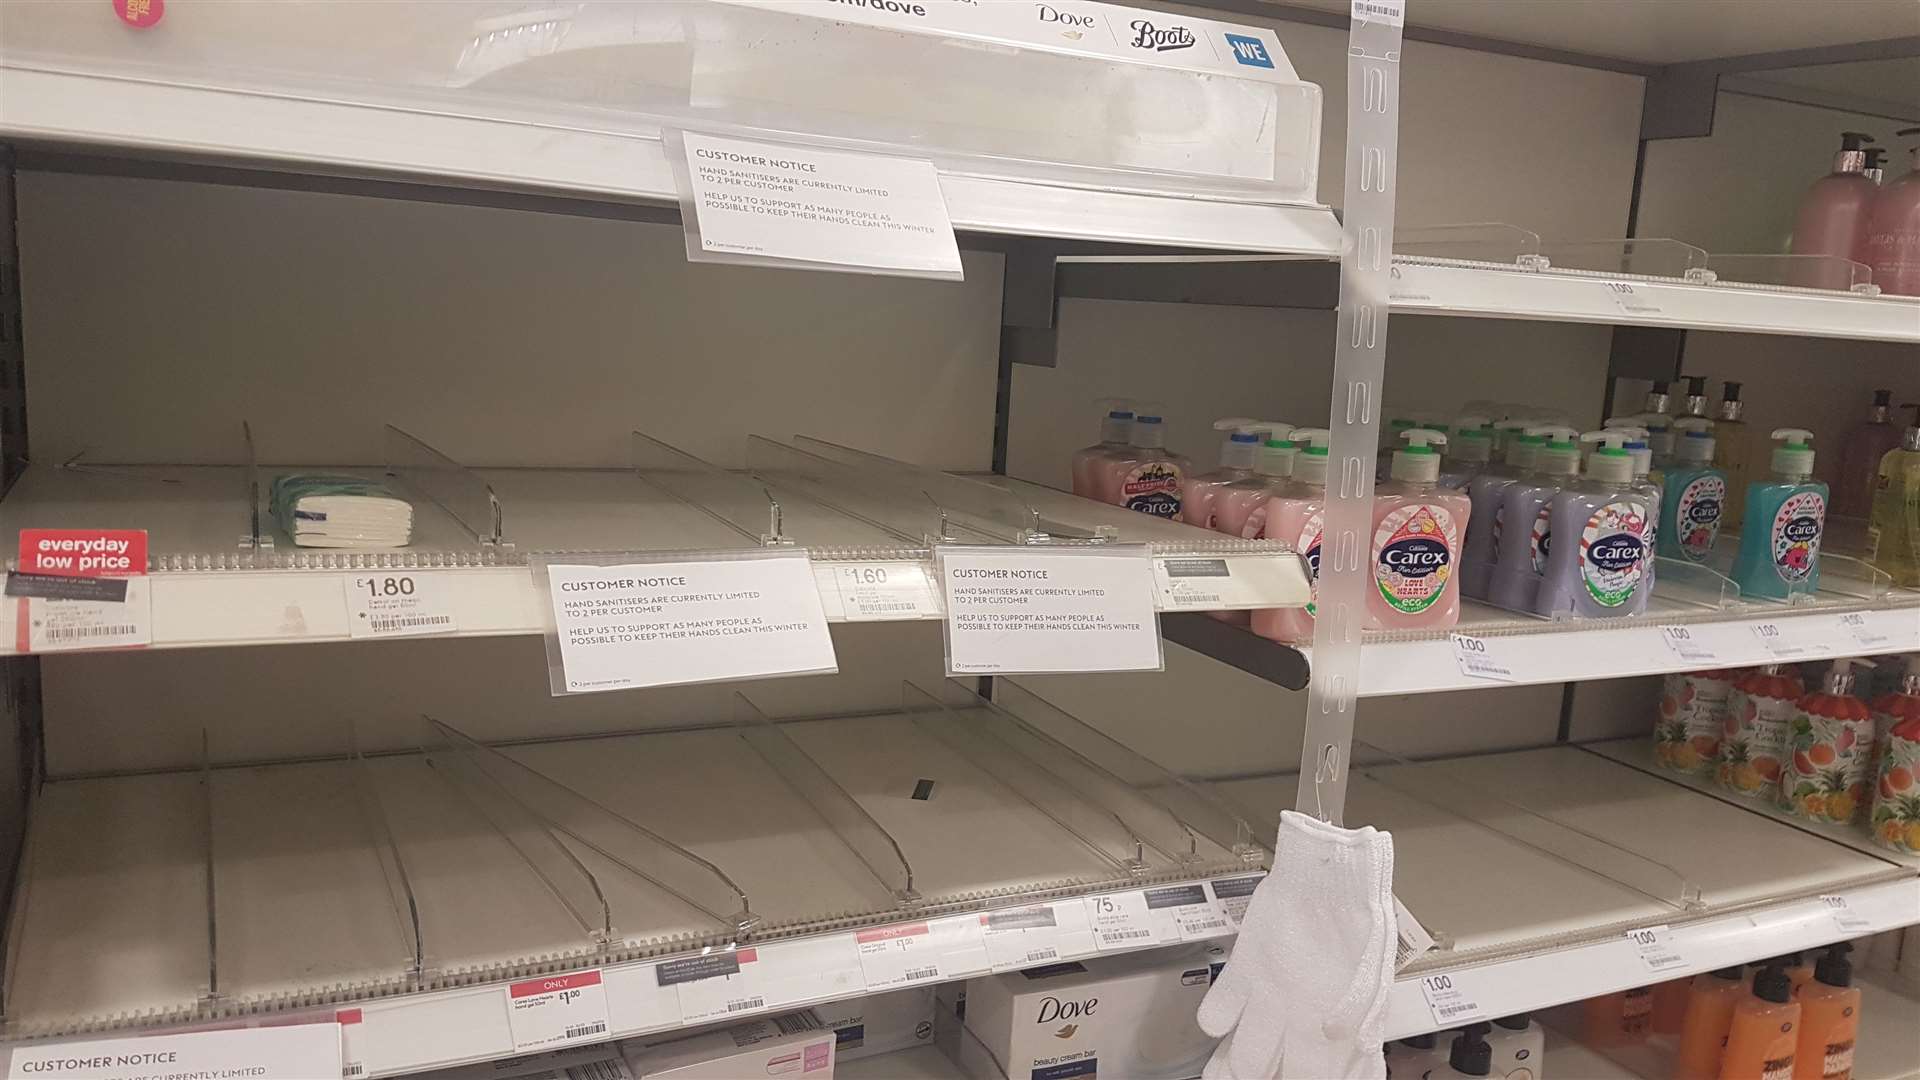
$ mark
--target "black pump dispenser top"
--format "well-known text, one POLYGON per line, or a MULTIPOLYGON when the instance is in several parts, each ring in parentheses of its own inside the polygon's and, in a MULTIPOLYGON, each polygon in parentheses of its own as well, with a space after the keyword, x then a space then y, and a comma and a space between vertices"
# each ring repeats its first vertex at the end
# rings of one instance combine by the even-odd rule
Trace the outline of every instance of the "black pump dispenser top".
POLYGON ((1415 1049, 1428 1050, 1434 1049, 1438 1044, 1438 1035, 1433 1033, 1414 1036, 1401 1040, 1403 1044, 1415 1049))
POLYGON ((1842 132, 1842 151, 1862 151, 1866 143, 1877 141, 1869 134, 1857 132, 1842 132))
POLYGON ((1831 947, 1827 953, 1815 965, 1814 979, 1823 984, 1836 987, 1849 987, 1853 976, 1851 963, 1846 954, 1853 948, 1849 943, 1841 942, 1831 947))
POLYGON ((1491 1071, 1491 1047, 1484 1039, 1492 1027, 1484 1021, 1466 1026, 1452 1044, 1449 1063, 1454 1071, 1469 1076, 1488 1076, 1491 1071))
POLYGON ((1891 391, 1886 389, 1877 389, 1873 391, 1873 404, 1878 407, 1886 407, 1891 405, 1891 391))
POLYGON ((1506 1030, 1524 1031, 1529 1027, 1531 1020, 1531 1013, 1522 1013, 1511 1016, 1496 1018, 1492 1023, 1506 1030))
POLYGON ((1741 981, 1744 976, 1744 968, 1734 967, 1714 970, 1710 973, 1713 977, 1729 981, 1741 981))
POLYGON ((1773 1003, 1788 1003, 1791 999, 1792 984, 1789 977, 1776 960, 1770 962, 1756 975, 1753 986, 1754 997, 1773 1003))

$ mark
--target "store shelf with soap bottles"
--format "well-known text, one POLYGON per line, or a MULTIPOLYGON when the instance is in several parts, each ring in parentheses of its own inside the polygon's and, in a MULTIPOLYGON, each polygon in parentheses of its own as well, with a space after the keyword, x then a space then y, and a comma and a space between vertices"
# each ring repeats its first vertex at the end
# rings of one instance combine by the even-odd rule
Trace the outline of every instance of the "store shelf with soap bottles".
MULTIPOLYGON (((1809 823, 1751 813, 1681 781, 1617 761, 1604 747, 1560 746, 1459 758, 1411 761, 1356 739, 1344 819, 1349 826, 1372 825, 1393 833, 1396 895, 1438 944, 1401 964, 1393 989, 1386 1035, 1399 1038, 1482 1019, 1505 1016, 1920 922, 1920 865, 1869 844, 1838 844, 1809 823), (1653 969, 1629 931, 1649 929, 1674 957, 1653 969), (1472 1009, 1441 1018, 1432 999, 1451 989, 1472 1009)), ((1292 804, 1297 778, 1278 775, 1216 782, 1211 789, 1255 818, 1292 804)))
POLYGON ((987 702, 956 683, 904 687, 899 701, 828 715, 771 719, 744 696, 715 686, 700 708, 733 722, 635 723, 634 730, 486 746, 438 718, 396 725, 341 722, 342 758, 264 763, 223 762, 200 731, 170 759, 194 765, 50 781, 37 793, 6 940, 5 1031, 8 1041, 353 1015, 344 1030, 350 1063, 371 1077, 498 1057, 520 1050, 507 1002, 512 981, 591 969, 605 986, 606 1014, 572 1041, 588 1042, 1052 961, 1226 935, 1270 856, 1249 824, 1209 791, 1183 781, 1007 679, 987 702))
POLYGON ((383 468, 276 469, 258 464, 251 432, 242 426, 244 466, 185 466, 96 463, 82 459, 30 467, 0 503, 0 533, 49 528, 146 530, 155 647, 347 640, 354 634, 342 589, 368 571, 434 574, 454 635, 538 634, 544 629, 545 605, 526 562, 543 553, 621 553, 643 563, 649 553, 802 547, 811 559, 827 616, 835 622, 943 618, 942 593, 931 569, 933 544, 1147 544, 1155 560, 1157 603, 1168 611, 1297 606, 1308 600, 1308 573, 1300 557, 1280 542, 1239 539, 1090 502, 1030 482, 953 475, 814 439, 748 438, 746 470, 727 471, 636 431, 629 468, 491 468, 466 466, 394 426, 386 428, 383 468), (269 506, 275 478, 316 473, 355 476, 383 484, 411 507, 411 532, 400 547, 302 548, 269 506), (887 579, 885 603, 855 600, 855 586, 879 574, 887 579), (1182 576, 1182 564, 1205 559, 1204 578, 1182 576))

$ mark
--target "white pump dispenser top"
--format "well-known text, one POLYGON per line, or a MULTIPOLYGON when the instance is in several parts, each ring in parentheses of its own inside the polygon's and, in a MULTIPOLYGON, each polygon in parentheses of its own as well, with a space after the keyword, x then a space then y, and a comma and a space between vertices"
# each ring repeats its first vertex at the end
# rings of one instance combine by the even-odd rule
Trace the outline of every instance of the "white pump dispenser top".
POLYGON ((1165 432, 1160 408, 1156 406, 1142 405, 1137 408, 1134 418, 1129 440, 1131 446, 1143 449, 1159 449, 1165 446, 1165 432))
POLYGON ((1293 475, 1297 467, 1297 449, 1290 441, 1297 431, 1291 425, 1281 422, 1257 422, 1253 428, 1264 437, 1253 463, 1255 473, 1265 477, 1282 478, 1293 475))
POLYGON ((1808 444, 1814 435, 1805 429, 1791 428, 1779 428, 1770 433, 1772 439, 1785 441, 1784 445, 1775 447, 1771 455, 1771 466, 1774 473, 1782 477, 1794 479, 1804 479, 1812 475, 1815 453, 1808 444))
POLYGON ((1648 441, 1650 434, 1647 429, 1634 423, 1632 418, 1618 417, 1606 419, 1602 428, 1619 431, 1627 437, 1624 446, 1633 461, 1635 479, 1647 477, 1651 472, 1652 451, 1648 441))
POLYGON ((1676 457, 1681 462, 1697 465, 1706 465, 1712 462, 1716 441, 1713 434, 1714 421, 1700 417, 1687 417, 1676 421, 1674 426, 1680 433, 1676 446, 1676 457))
POLYGON ((1481 463, 1491 460, 1493 443, 1493 432, 1488 428, 1489 418, 1483 415, 1470 413, 1457 417, 1455 423, 1455 439, 1448 449, 1448 456, 1464 462, 1481 463))
POLYGON ((1593 480, 1624 487, 1634 479, 1634 461, 1624 445, 1628 437, 1620 431, 1615 429, 1586 432, 1581 437, 1582 442, 1594 442, 1599 444, 1589 461, 1589 475, 1593 480))
POLYGON ((1220 449, 1219 465, 1224 469, 1242 469, 1249 470, 1253 468, 1257 449, 1261 442, 1261 422, 1251 418, 1231 417, 1215 421, 1212 426, 1214 430, 1230 433, 1220 449))
POLYGON ((1410 428, 1399 433, 1399 438, 1409 443, 1406 447, 1396 450, 1393 456, 1390 474, 1392 479, 1414 483, 1432 484, 1437 482, 1440 469, 1440 456, 1434 447, 1447 445, 1448 438, 1444 432, 1426 428, 1410 428))
POLYGON ((1533 470, 1552 476, 1577 476, 1579 469, 1579 453, 1575 440, 1579 433, 1570 426, 1555 424, 1537 424, 1526 428, 1527 435, 1546 438, 1545 444, 1534 448, 1533 470))
POLYGON ((1311 428, 1293 429, 1292 437, 1296 444, 1304 441, 1307 445, 1301 448, 1293 466, 1293 478, 1312 487, 1325 488, 1329 457, 1330 433, 1329 429, 1311 428))
POLYGON ((1100 443, 1125 445, 1129 442, 1135 414, 1133 404, 1125 399, 1106 399, 1100 402, 1103 412, 1100 433, 1100 443))

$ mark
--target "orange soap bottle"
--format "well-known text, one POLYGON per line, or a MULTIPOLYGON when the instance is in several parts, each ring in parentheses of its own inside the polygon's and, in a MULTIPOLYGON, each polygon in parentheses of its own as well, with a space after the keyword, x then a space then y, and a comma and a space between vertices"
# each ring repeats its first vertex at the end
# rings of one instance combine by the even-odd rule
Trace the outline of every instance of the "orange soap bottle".
POLYGON ((1643 1041, 1649 1031, 1653 999, 1653 987, 1641 987, 1588 999, 1584 1003, 1586 1042, 1593 1046, 1619 1045, 1643 1041))
POLYGON ((1845 942, 1834 945, 1816 964, 1814 978, 1800 990, 1798 997, 1802 1015, 1793 1073, 1794 1080, 1851 1080, 1862 992, 1852 986, 1852 969, 1846 954, 1853 947, 1845 942))
POLYGON ((1691 979, 1681 978, 1658 984, 1653 988, 1651 1008, 1651 1030, 1656 1033, 1675 1034, 1681 1031, 1687 1007, 1691 994, 1691 979))
POLYGON ((1699 975, 1691 983, 1688 1002, 1679 1038, 1674 1080, 1718 1080, 1727 1038, 1735 1005, 1749 994, 1741 967, 1733 967, 1699 975))
POLYGON ((1779 967, 1785 971, 1791 985, 1791 993, 1796 999, 1802 987, 1814 978, 1814 965, 1806 960, 1804 952, 1796 951, 1768 960, 1766 964, 1779 967))
POLYGON ((1752 995, 1739 1000, 1734 1007, 1720 1073, 1720 1080, 1793 1080, 1801 1006, 1792 1000, 1792 985, 1785 971, 1771 963, 1755 977, 1752 995))

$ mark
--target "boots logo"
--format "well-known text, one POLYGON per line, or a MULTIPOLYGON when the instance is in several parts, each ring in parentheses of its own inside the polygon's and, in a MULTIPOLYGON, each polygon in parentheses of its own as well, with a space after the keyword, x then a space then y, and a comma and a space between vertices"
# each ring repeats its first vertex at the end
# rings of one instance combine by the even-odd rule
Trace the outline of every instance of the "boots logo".
POLYGON ((1160 28, 1148 20, 1141 19, 1132 21, 1131 26, 1134 36, 1130 43, 1133 48, 1168 51, 1192 47, 1198 41, 1194 34, 1183 26, 1160 28))

